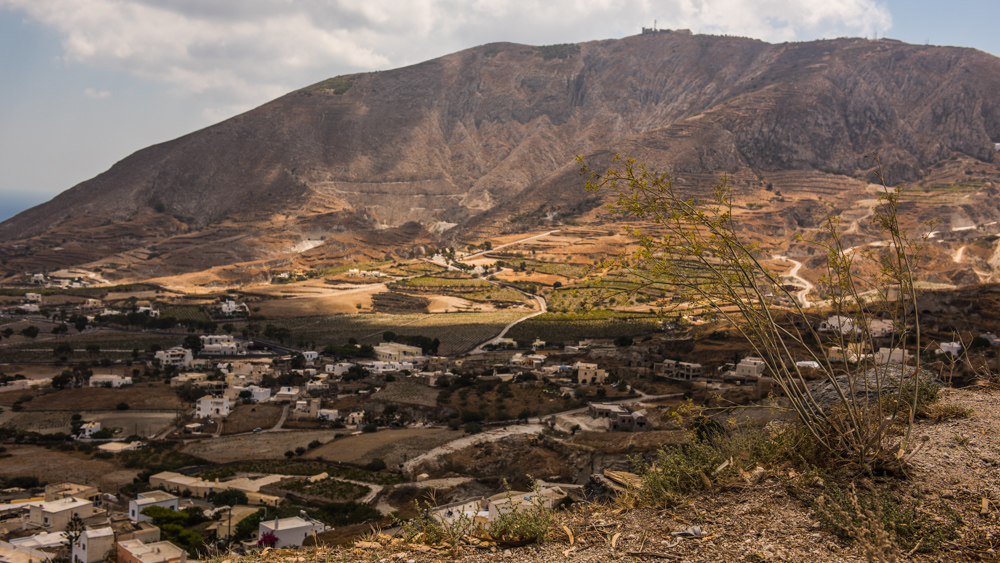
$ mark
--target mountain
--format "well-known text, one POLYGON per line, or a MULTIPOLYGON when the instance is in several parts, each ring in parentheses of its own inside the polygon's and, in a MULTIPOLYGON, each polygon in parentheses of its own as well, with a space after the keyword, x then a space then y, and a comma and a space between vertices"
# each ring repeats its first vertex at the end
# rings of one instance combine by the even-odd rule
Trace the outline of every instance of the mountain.
POLYGON ((765 175, 791 171, 832 171, 864 179, 873 169, 865 154, 878 151, 890 182, 919 182, 936 163, 955 157, 993 164, 1000 133, 1000 59, 972 49, 910 45, 890 40, 843 39, 774 45, 747 38, 695 35, 677 30, 579 44, 538 47, 507 43, 488 44, 401 69, 338 77, 298 90, 220 124, 138 151, 96 177, 0 224, 0 254, 7 274, 69 266, 101 267, 109 277, 151 277, 242 264, 243 273, 284 264, 327 264, 407 253, 438 241, 463 242, 523 228, 524 222, 584 216, 602 200, 583 191, 574 156, 587 153, 596 163, 616 152, 637 155, 695 188, 708 186, 725 172, 753 186, 765 175))

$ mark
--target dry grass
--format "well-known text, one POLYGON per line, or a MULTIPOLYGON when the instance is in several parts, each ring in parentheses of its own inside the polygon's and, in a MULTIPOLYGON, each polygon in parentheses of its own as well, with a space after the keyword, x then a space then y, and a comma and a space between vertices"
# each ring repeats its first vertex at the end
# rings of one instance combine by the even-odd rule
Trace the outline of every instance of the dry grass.
POLYGON ((401 446, 415 438, 445 432, 439 429, 395 429, 369 433, 364 433, 335 440, 309 452, 305 457, 313 459, 322 458, 327 461, 344 462, 361 462, 367 460, 370 452, 387 445, 399 442, 401 446))
MULTIPOLYGON (((184 404, 170 387, 162 383, 146 382, 116 389, 88 387, 60 390, 38 396, 23 405, 26 411, 36 410, 83 411, 114 410, 119 403, 125 403, 133 410, 172 410, 184 408, 184 404)), ((26 392, 9 392, 0 394, 0 404, 8 405, 26 392)))
POLYGON ((265 429, 272 428, 280 418, 284 406, 265 404, 247 404, 237 406, 226 418, 223 424, 222 435, 228 435, 249 432, 258 427, 265 429))

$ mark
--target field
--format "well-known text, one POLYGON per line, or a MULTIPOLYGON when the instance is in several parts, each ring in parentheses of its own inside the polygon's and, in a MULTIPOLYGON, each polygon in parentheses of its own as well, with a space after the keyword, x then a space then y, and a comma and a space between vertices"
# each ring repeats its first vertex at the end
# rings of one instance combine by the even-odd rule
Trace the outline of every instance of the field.
POLYGON ((162 310, 161 317, 173 317, 180 321, 206 322, 211 320, 209 316, 198 307, 187 306, 187 307, 182 306, 180 307, 169 307, 162 310))
POLYGON ((419 438, 433 436, 443 439, 450 440, 453 433, 448 431, 437 429, 399 429, 397 430, 385 430, 374 433, 364 433, 335 440, 326 444, 307 453, 305 457, 312 459, 322 459, 330 461, 350 463, 366 463, 375 457, 374 452, 388 445, 391 452, 398 452, 400 456, 407 455, 414 457, 434 447, 424 448, 425 444, 418 443, 419 438))
MULTIPOLYGON (((142 436, 152 436, 172 423, 175 418, 175 412, 125 411, 113 410, 109 411, 80 411, 84 421, 100 421, 103 428, 120 429, 119 437, 134 434, 142 436)), ((16 413, 11 411, 0 413, 0 425, 8 424, 20 430, 43 433, 71 432, 71 417, 74 411, 64 410, 62 411, 24 411, 16 413)))
POLYGON ((4 457, 0 463, 0 475, 9 476, 30 475, 37 476, 40 480, 52 483, 59 483, 68 479, 76 482, 96 485, 106 491, 116 491, 118 487, 131 484, 139 470, 122 468, 113 460, 95 459, 85 454, 77 452, 66 452, 34 446, 8 446, 9 457, 4 457))
POLYGON ((265 429, 272 428, 279 420, 284 407, 279 405, 261 404, 243 404, 233 409, 223 424, 222 435, 228 435, 249 432, 258 427, 265 429))
POLYGON ((334 479, 326 479, 312 484, 304 479, 281 485, 281 489, 303 496, 318 497, 327 502, 339 502, 356 501, 369 493, 371 488, 366 486, 334 479))
POLYGON ((390 403, 412 404, 433 407, 437 404, 436 400, 439 394, 439 390, 417 383, 405 381, 395 381, 387 384, 385 388, 375 394, 370 398, 374 401, 379 401, 390 403))
POLYGON ((318 460, 288 459, 279 460, 264 460, 248 461, 204 469, 198 473, 200 477, 207 480, 222 479, 245 473, 297 475, 312 476, 325 472, 333 477, 376 484, 388 484, 402 482, 404 478, 394 474, 374 472, 357 468, 340 466, 318 460))
POLYGON ((224 463, 252 459, 283 459, 286 451, 294 450, 299 447, 307 447, 309 443, 315 440, 326 442, 334 438, 330 430, 294 432, 290 431, 268 432, 253 434, 245 434, 202 440, 190 443, 182 448, 182 452, 202 458, 214 463, 224 463))
POLYGON ((660 331, 659 321, 651 315, 637 314, 625 314, 606 311, 594 311, 589 313, 571 314, 561 314, 549 313, 538 316, 516 325, 508 332, 507 336, 517 340, 532 340, 537 337, 549 343, 570 343, 589 338, 598 338, 607 339, 625 336, 633 337, 660 331))
POLYGON ((89 361, 98 358, 106 358, 114 360, 131 360, 133 350, 145 351, 155 345, 166 348, 176 345, 181 335, 161 335, 105 329, 95 332, 77 333, 71 328, 68 336, 53 337, 50 332, 52 324, 36 322, 37 323, 18 323, 14 328, 18 330, 31 324, 39 328, 41 332, 36 339, 29 339, 16 335, 3 350, 4 360, 10 362, 25 362, 52 361, 57 359, 52 351, 60 344, 68 344, 74 348, 74 353, 67 356, 69 362, 89 361), (92 357, 84 350, 88 344, 97 344, 100 348, 100 353, 92 357))
MULTIPOLYGON (((162 383, 145 382, 117 389, 84 387, 73 389, 67 389, 45 393, 23 404, 24 410, 50 410, 75 412, 101 410, 115 410, 120 403, 128 404, 130 410, 174 410, 186 407, 170 387, 162 383)), ((8 406, 26 392, 14 392, 0 393, 0 404, 8 406)))
POLYGON ((294 342, 300 339, 321 348, 329 343, 343 344, 353 337, 363 344, 375 344, 381 341, 381 335, 387 330, 402 335, 421 335, 441 340, 439 354, 445 355, 461 353, 498 334, 506 324, 524 316, 524 312, 486 312, 479 313, 420 314, 396 315, 343 315, 271 320, 266 321, 280 328, 289 328, 294 342))

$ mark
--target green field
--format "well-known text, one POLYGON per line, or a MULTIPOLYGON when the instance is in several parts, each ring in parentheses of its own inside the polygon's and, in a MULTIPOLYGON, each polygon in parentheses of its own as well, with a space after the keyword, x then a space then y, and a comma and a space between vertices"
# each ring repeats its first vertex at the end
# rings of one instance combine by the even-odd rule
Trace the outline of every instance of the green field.
POLYGON ((343 345, 350 338, 355 338, 362 344, 375 344, 381 341, 381 335, 388 330, 401 335, 421 335, 440 340, 439 354, 444 355, 462 353, 479 343, 499 333, 506 324, 524 316, 525 312, 486 312, 482 313, 414 314, 403 315, 371 314, 342 315, 265 321, 280 328, 287 328, 291 333, 290 343, 301 339, 319 348, 329 344, 343 345))
POLYGON ((175 318, 179 321, 207 322, 211 320, 208 314, 199 308, 191 306, 185 307, 169 307, 162 310, 160 314, 164 317, 171 317, 175 318))
POLYGON ((627 336, 633 337, 660 331, 660 322, 652 315, 631 314, 604 310, 575 314, 558 314, 548 313, 528 320, 515 326, 508 332, 507 336, 516 340, 529 340, 540 338, 549 343, 570 343, 589 338, 599 338, 606 339, 627 336))

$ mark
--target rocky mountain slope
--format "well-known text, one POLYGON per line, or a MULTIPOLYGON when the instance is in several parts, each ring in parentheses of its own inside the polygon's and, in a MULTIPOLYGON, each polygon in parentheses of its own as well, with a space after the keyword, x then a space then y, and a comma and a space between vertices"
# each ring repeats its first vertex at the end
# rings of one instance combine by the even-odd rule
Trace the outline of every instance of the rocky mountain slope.
POLYGON ((444 230, 450 242, 468 241, 520 227, 510 220, 534 214, 549 220, 584 214, 600 201, 583 191, 573 158, 588 153, 597 164, 616 151, 635 155, 697 189, 710 185, 725 171, 752 188, 764 173, 824 168, 862 177, 872 169, 864 154, 878 150, 892 182, 916 181, 931 166, 955 154, 992 164, 1000 132, 1000 59, 975 50, 851 39, 773 45, 752 39, 663 32, 612 40, 542 47, 502 43, 485 45, 398 70, 338 77, 302 89, 212 127, 134 153, 105 172, 0 225, 0 257, 8 274, 79 264, 122 270, 135 277, 196 271, 224 265, 303 260, 316 264, 404 254, 433 241, 444 230))

